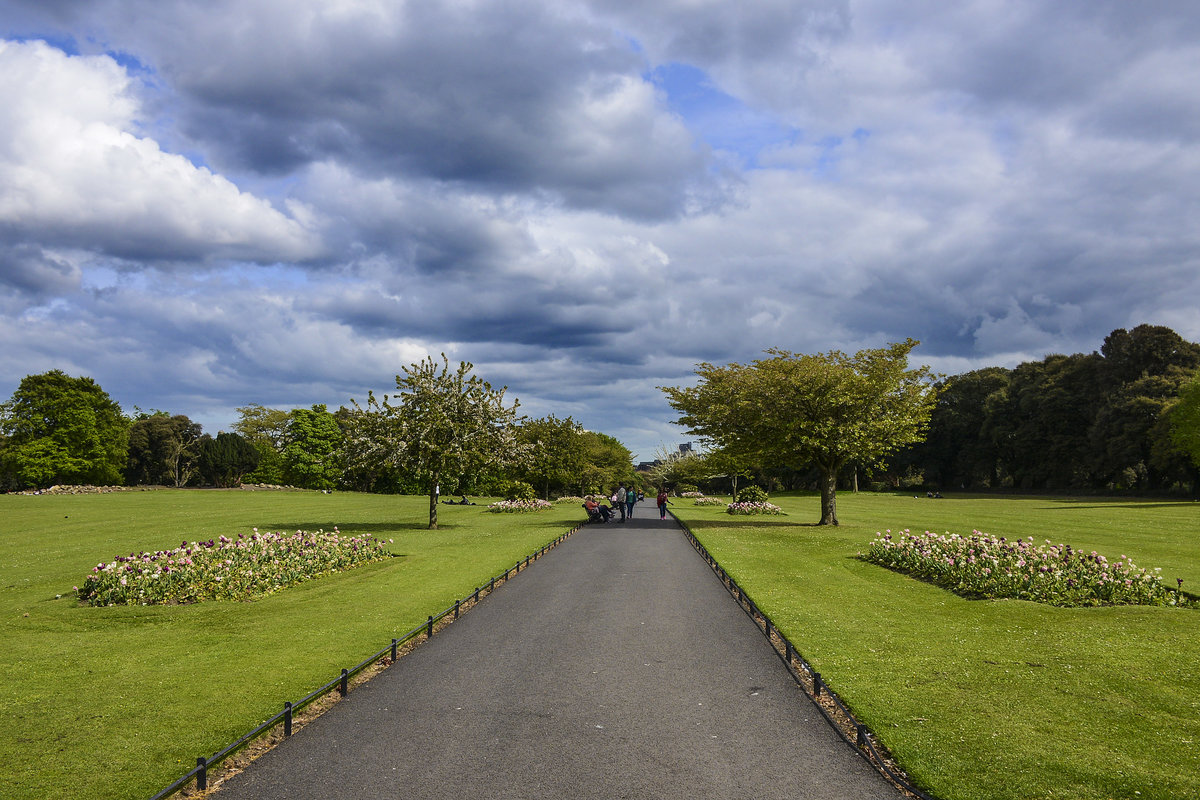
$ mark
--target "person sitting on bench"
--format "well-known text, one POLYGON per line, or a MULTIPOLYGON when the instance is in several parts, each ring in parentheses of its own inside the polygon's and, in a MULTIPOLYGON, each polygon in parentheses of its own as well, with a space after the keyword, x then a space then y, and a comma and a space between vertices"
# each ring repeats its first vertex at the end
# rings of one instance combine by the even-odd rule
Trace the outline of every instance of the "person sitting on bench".
POLYGON ((598 519, 603 522, 608 522, 611 515, 611 510, 606 506, 600 504, 592 498, 588 498, 583 504, 588 513, 591 520, 598 519))

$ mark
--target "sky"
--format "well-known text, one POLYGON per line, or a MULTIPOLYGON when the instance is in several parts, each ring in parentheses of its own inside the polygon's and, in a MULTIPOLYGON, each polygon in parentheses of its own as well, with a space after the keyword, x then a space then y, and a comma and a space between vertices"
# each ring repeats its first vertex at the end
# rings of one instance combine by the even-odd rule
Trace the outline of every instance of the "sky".
POLYGON ((692 383, 697 363, 750 362, 771 347, 800 352, 855 351, 915 337, 914 361, 944 374, 1098 349, 1109 331, 1150 322, 1200 341, 1200 4, 1190 0, 904 0, 504 0, 0 0, 0 401, 26 376, 54 369, 94 378, 127 411, 156 409, 189 415, 211 433, 230 429, 243 405, 336 407, 394 387, 402 367, 441 352, 520 400, 523 414, 567 416, 621 440, 643 461, 688 439, 658 387, 692 383))

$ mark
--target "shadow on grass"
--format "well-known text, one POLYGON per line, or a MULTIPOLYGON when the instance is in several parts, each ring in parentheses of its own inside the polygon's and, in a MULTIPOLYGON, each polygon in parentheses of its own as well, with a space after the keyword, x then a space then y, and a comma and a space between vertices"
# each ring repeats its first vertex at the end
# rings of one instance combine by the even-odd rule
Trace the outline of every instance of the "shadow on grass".
POLYGON ((1057 505, 1043 507, 1039 510, 1087 510, 1120 508, 1121 509, 1146 510, 1168 508, 1196 508, 1198 504, 1194 501, 1127 502, 1102 502, 1098 503, 1093 499, 1064 499, 1052 501, 1057 505))
POLYGON ((694 530, 702 528, 749 528, 798 527, 814 528, 819 527, 818 523, 793 521, 774 519, 751 520, 744 517, 725 520, 687 520, 687 525, 694 530))

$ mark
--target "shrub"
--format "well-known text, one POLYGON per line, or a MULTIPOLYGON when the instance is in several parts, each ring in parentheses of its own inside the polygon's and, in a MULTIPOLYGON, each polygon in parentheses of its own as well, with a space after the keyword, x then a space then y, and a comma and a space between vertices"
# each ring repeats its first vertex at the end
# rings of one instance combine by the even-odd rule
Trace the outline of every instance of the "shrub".
POLYGON ((694 499, 694 505, 701 506, 725 505, 725 502, 722 498, 701 496, 694 499))
POLYGON ((736 503, 766 503, 769 498, 768 493, 760 487, 754 485, 750 485, 741 489, 738 493, 736 499, 736 503))
POLYGON ((499 485, 500 492, 506 500, 517 501, 535 500, 536 493, 533 487, 529 483, 517 480, 503 482, 499 485))
POLYGON ((1029 600, 1058 606, 1139 605, 1195 605, 1187 596, 1164 585, 1157 572, 1139 568, 1123 554, 1116 563, 1095 552, 1083 553, 1063 544, 1035 546, 1032 539, 1008 541, 975 531, 968 537, 951 534, 938 535, 930 532, 915 536, 906 530, 894 538, 891 532, 877 533, 866 554, 859 554, 865 560, 909 574, 970 598, 1004 598, 1029 600))
POLYGON ((705 496, 702 491, 681 491, 683 492, 678 492, 678 496, 685 498, 701 498, 705 496))

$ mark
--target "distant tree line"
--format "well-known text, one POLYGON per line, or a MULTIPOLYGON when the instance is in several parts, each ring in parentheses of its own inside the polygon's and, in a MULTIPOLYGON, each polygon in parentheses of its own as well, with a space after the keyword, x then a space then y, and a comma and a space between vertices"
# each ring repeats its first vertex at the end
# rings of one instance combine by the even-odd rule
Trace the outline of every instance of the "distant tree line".
POLYGON ((585 430, 571 418, 492 418, 486 408, 475 422, 462 413, 471 387, 483 393, 485 384, 469 374, 469 363, 449 372, 429 359, 405 371, 422 393, 403 392, 396 397, 421 397, 421 402, 395 405, 405 413, 388 413, 381 404, 360 407, 352 402, 332 412, 324 405, 286 410, 253 404, 242 407, 232 431, 209 435, 186 415, 155 410, 128 415, 91 377, 71 377, 58 370, 25 377, 9 401, 0 406, 0 491, 34 489, 59 484, 195 486, 235 487, 245 483, 286 485, 315 490, 341 489, 383 493, 426 494, 450 498, 461 494, 506 495, 552 496, 608 491, 617 483, 634 480, 631 452, 612 436, 585 430), (432 412, 422 418, 413 409, 419 405, 432 412))

